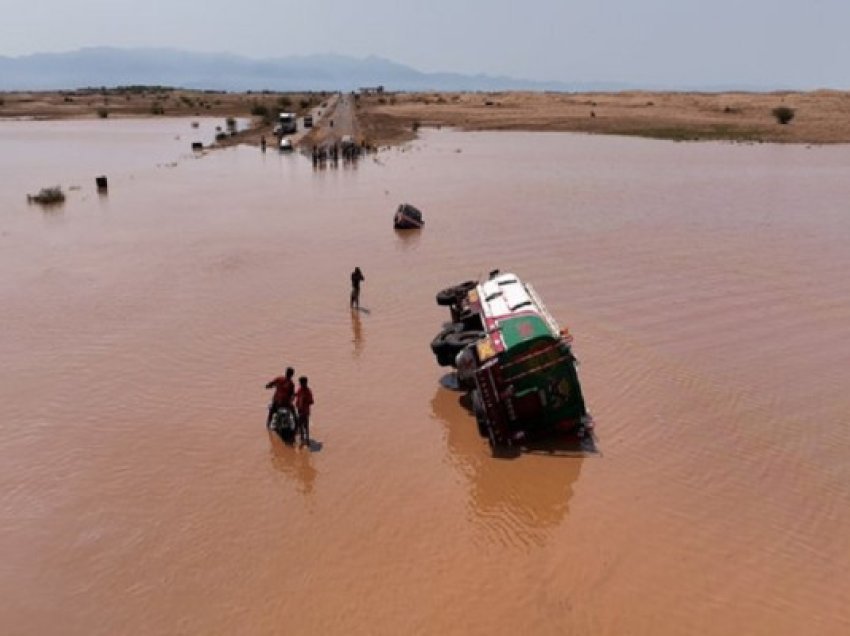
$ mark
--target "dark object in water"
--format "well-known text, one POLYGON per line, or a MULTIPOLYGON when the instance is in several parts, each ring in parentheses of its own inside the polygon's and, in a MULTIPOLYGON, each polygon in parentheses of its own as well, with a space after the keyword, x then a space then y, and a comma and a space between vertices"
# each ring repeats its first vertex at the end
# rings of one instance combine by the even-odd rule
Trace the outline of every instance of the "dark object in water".
POLYGON ((202 151, 203 149, 203 143, 201 142, 192 142, 192 143, 191 147, 193 151, 202 151))
POLYGON ((501 456, 508 451, 512 453, 532 440, 552 435, 583 438, 592 437, 593 419, 586 408, 577 373, 577 361, 571 349, 573 339, 568 329, 562 329, 548 311, 531 285, 525 284, 514 274, 493 270, 488 280, 481 282, 465 281, 439 291, 436 296, 437 304, 450 308, 451 324, 441 330, 430 345, 439 365, 455 367, 457 384, 466 391, 476 418, 479 433, 489 441, 494 456, 501 456))
POLYGON ((395 229, 419 229, 423 227, 424 223, 421 212, 409 203, 400 204, 395 214, 393 224, 395 229))
POLYGON ((96 185, 98 192, 104 192, 108 190, 107 177, 105 176, 97 176, 95 180, 96 180, 96 185))
POLYGON ((33 203, 38 203, 44 205, 51 205, 64 202, 65 196, 60 187, 56 186, 51 188, 42 188, 38 194, 32 195, 27 195, 28 202, 33 203))
POLYGON ((278 433, 278 434, 284 442, 290 445, 294 443, 297 427, 294 414, 290 408, 282 407, 277 409, 273 416, 270 426, 271 429, 278 433))

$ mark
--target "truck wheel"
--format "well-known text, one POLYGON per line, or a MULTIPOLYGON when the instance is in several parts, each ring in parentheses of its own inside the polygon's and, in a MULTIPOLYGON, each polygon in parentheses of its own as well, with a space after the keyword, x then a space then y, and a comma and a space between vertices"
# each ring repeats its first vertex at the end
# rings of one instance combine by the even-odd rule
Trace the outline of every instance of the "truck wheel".
POLYGON ((455 348, 458 353, 465 347, 478 341, 484 336, 484 332, 480 331, 463 331, 459 332, 454 332, 446 334, 444 342, 450 346, 455 348))
POLYGON ((459 302, 467 292, 476 286, 476 281, 466 281, 454 286, 446 288, 437 293, 436 298, 437 304, 441 306, 450 306, 459 302))
POLYGON ((432 350, 435 355, 439 355, 447 350, 448 346, 445 340, 446 332, 444 331, 437 334, 432 341, 430 346, 432 350))
POLYGON ((450 334, 455 333, 454 327, 450 327, 440 332, 431 342, 431 348, 440 366, 453 366, 455 358, 459 350, 457 346, 448 342, 447 338, 450 334))
POLYGON ((443 353, 447 354, 455 351, 456 346, 446 341, 449 334, 455 333, 455 329, 452 326, 443 330, 435 336, 431 343, 432 352, 436 355, 443 353))

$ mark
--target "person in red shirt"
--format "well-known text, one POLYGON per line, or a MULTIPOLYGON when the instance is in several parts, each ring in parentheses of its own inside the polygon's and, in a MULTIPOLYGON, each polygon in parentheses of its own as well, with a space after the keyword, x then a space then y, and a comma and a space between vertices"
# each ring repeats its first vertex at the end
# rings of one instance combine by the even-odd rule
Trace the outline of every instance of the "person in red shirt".
POLYGON ((299 387, 295 394, 295 404, 298 415, 298 428, 300 435, 300 440, 302 445, 309 445, 310 441, 309 432, 310 408, 314 401, 311 389, 307 386, 308 382, 308 378, 302 375, 299 379, 299 387))
POLYGON ((292 402, 295 389, 293 380, 294 370, 292 367, 288 367, 285 372, 285 376, 278 376, 265 385, 266 389, 274 388, 275 392, 271 403, 269 407, 267 422, 267 429, 270 425, 275 412, 282 407, 292 410, 292 402))

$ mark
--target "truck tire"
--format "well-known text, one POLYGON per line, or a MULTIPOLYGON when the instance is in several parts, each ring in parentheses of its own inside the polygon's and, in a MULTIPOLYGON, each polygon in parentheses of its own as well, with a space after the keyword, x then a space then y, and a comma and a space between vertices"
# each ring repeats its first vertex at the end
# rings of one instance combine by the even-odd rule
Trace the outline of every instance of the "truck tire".
POLYGON ((450 306, 458 303, 464 297, 467 292, 476 286, 476 281, 466 281, 464 282, 444 289, 438 292, 436 296, 437 304, 441 306, 450 306))
POLYGON ((457 332, 457 326, 453 325, 442 330, 431 342, 431 348, 440 366, 453 366, 455 358, 460 349, 455 344, 451 344, 448 340, 449 336, 457 332))
POLYGON ((443 353, 447 353, 453 349, 445 340, 445 339, 449 332, 443 331, 437 334, 431 342, 431 349, 434 354, 438 356, 443 353))
POLYGON ((457 354, 458 353, 467 346, 476 342, 484 336, 484 331, 461 331, 446 334, 444 341, 447 345, 455 349, 457 354))

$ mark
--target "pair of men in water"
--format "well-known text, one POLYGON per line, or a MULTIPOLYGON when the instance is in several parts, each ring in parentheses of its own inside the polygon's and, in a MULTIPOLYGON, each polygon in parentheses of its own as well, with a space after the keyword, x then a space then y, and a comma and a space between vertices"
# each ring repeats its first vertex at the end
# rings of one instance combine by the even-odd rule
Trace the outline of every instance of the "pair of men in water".
POLYGON ((275 388, 275 393, 268 411, 267 428, 271 425, 273 416, 279 409, 284 408, 295 414, 296 418, 297 433, 302 444, 309 444, 310 440, 309 433, 310 411, 314 401, 312 392, 308 385, 308 379, 305 375, 298 378, 299 386, 297 390, 292 379, 294 375, 293 367, 288 367, 283 376, 278 376, 266 384, 266 389, 275 388))

